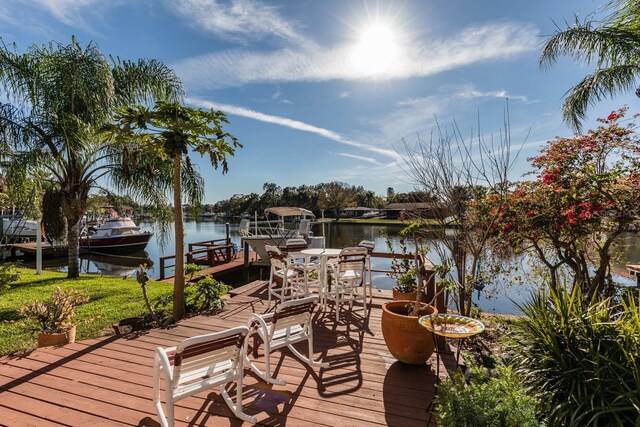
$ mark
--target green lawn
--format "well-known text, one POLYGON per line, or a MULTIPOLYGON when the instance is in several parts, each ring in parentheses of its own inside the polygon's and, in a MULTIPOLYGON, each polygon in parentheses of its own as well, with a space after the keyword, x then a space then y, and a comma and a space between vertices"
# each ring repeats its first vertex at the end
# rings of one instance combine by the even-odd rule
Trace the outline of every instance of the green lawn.
MULTIPOLYGON (((37 333, 26 330, 25 327, 12 322, 20 320, 16 310, 25 302, 29 302, 39 299, 48 299, 56 286, 87 291, 91 302, 76 308, 76 318, 80 320, 95 318, 92 322, 81 322, 77 329, 77 340, 92 338, 113 333, 111 324, 125 318, 145 314, 146 310, 140 286, 135 279, 125 279, 94 275, 81 275, 80 279, 70 280, 66 278, 66 273, 46 272, 39 276, 31 269, 20 269, 21 277, 18 282, 11 284, 11 288, 0 292, 0 355, 31 349, 37 346, 37 333)), ((172 292, 172 284, 150 281, 147 287, 151 301, 172 292)))

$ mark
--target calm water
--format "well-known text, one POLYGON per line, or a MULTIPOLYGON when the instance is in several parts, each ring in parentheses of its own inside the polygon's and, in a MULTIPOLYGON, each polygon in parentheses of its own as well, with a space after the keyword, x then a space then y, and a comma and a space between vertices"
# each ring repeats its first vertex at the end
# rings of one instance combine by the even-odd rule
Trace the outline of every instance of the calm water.
MULTIPOLYGON (((151 277, 159 278, 159 257, 174 253, 174 238, 172 230, 167 237, 167 245, 162 249, 156 236, 153 237, 144 252, 114 257, 108 257, 92 254, 82 259, 81 268, 83 272, 101 272, 108 275, 125 276, 134 274, 136 268, 143 263, 150 265, 148 272, 151 277)), ((372 240, 376 243, 375 251, 388 252, 385 240, 381 233, 384 229, 388 231, 395 253, 401 253, 398 234, 402 227, 398 226, 387 227, 374 225, 356 224, 325 224, 324 233, 326 240, 326 247, 340 248, 357 245, 361 240, 372 240)), ((490 285, 481 291, 474 292, 473 300, 486 312, 513 314, 518 312, 516 305, 525 301, 533 284, 524 285, 508 279, 499 283, 490 285)), ((185 221, 185 243, 225 238, 225 223, 199 221, 185 221)), ((620 263, 614 265, 614 272, 619 274, 618 281, 628 285, 634 285, 635 281, 628 278, 624 264, 628 262, 640 261, 640 243, 637 235, 624 235, 625 243, 620 263)), ((394 279, 389 277, 384 273, 373 273, 373 281, 375 288, 390 289, 395 283, 394 279)), ((373 258, 373 269, 390 269, 390 260, 387 259, 373 258)), ((230 224, 231 241, 240 247, 240 238, 237 224, 230 224)), ((65 259, 44 262, 46 268, 66 269, 65 259)), ((430 251, 428 256, 435 264, 440 261, 435 251, 430 251)), ((323 235, 323 228, 317 224, 313 229, 315 236, 323 235)), ((143 229, 152 229, 151 224, 139 223, 143 229)))

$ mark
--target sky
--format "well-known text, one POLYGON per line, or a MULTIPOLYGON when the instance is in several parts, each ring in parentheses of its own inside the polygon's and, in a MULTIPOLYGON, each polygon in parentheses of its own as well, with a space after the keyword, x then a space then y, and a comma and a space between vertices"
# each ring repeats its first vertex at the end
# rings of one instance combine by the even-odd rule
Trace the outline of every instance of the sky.
MULTIPOLYGON (((282 187, 336 181, 360 185, 383 196, 389 186, 397 192, 413 190, 414 185, 404 168, 404 142, 412 146, 419 139, 428 140, 438 125, 447 131, 455 124, 464 138, 499 138, 508 104, 512 148, 519 152, 511 179, 520 179, 530 168, 528 160, 550 139, 574 133, 561 121, 563 95, 593 69, 570 58, 563 58, 549 70, 539 68, 540 49, 546 37, 578 16, 581 20, 604 5, 605 0, 452 0, 378 1, 304 0, 279 1, 233 0, 6 0, 0 1, 0 37, 23 53, 29 45, 56 42, 68 44, 74 34, 81 43, 95 42, 104 53, 126 59, 159 59, 174 69, 186 88, 186 103, 194 107, 222 109, 231 121, 226 127, 243 145, 229 161, 228 174, 213 170, 206 160, 196 161, 206 183, 205 202, 214 202, 236 194, 261 193, 264 182, 272 182, 282 187)), ((633 110, 638 100, 633 94, 626 94, 590 107, 585 129, 596 125, 595 120, 626 104, 633 110)))

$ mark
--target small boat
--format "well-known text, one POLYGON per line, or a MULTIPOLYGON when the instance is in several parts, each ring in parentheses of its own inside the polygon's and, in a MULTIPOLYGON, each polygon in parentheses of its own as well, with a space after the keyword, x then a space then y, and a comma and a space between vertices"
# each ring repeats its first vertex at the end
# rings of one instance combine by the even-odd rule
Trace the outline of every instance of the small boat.
POLYGON ((121 253, 142 250, 146 247, 154 232, 141 230, 129 217, 120 217, 116 212, 112 210, 107 218, 96 228, 89 228, 80 239, 80 247, 84 250, 102 252, 121 253))

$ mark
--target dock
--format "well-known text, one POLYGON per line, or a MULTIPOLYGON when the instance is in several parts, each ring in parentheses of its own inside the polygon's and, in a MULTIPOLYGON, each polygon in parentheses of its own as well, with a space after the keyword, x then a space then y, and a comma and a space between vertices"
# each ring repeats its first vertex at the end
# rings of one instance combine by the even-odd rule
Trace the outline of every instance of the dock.
MULTIPOLYGON (((257 281, 235 289, 226 309, 219 314, 193 316, 168 329, 157 329, 121 336, 108 336, 58 347, 41 348, 25 354, 0 357, 0 423, 9 425, 136 426, 159 426, 152 402, 152 365, 155 347, 175 345, 185 338, 246 324, 251 312, 263 313, 268 311, 266 281, 257 281)), ((436 392, 435 355, 424 365, 410 366, 396 362, 387 351, 381 332, 381 304, 387 300, 376 293, 367 319, 362 317, 362 311, 343 311, 338 323, 331 308, 323 313, 319 307, 314 314, 314 357, 331 364, 329 368, 311 368, 299 361, 287 350, 272 352, 270 360, 276 377, 288 381, 285 386, 267 385, 249 370, 245 370, 243 400, 245 413, 257 416, 258 425, 268 426, 436 426, 428 410, 436 392)), ((250 425, 235 418, 222 399, 218 388, 181 400, 176 406, 176 426, 231 426, 250 425)), ((442 354, 439 377, 444 379, 455 366, 454 354, 442 354)), ((264 370, 264 354, 261 346, 256 362, 264 370)))
MULTIPOLYGON (((244 254, 242 250, 235 255, 235 257, 228 262, 217 264, 213 266, 204 268, 193 275, 192 281, 196 281, 205 276, 210 275, 215 278, 219 276, 240 272, 244 269, 244 254)), ((173 283, 174 279, 174 276, 166 276, 163 278, 159 279, 160 282, 173 283)), ((247 255, 249 259, 253 261, 257 259, 255 252, 250 251, 247 255)), ((162 264, 161 269, 167 268, 168 267, 162 264)))
MULTIPOLYGON (((66 256, 68 253, 68 247, 66 244, 62 244, 52 245, 47 242, 42 242, 42 253, 43 257, 47 257, 66 256)), ((15 243, 8 245, 10 248, 11 255, 15 257, 16 251, 20 251, 24 253, 26 257, 30 257, 32 258, 36 256, 36 242, 29 242, 25 243, 15 243)))

